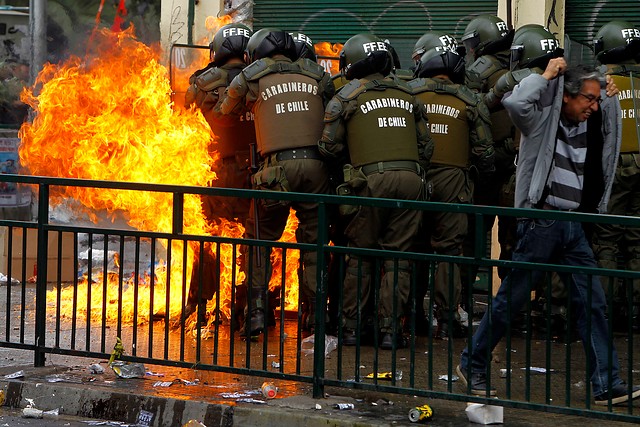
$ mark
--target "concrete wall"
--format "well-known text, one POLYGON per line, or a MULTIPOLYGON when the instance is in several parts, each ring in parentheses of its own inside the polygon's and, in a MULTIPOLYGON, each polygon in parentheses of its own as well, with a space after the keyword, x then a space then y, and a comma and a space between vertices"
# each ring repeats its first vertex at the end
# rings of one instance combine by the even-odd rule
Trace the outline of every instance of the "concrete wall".
MULTIPOLYGON (((172 44, 176 43, 189 44, 188 35, 188 16, 190 0, 162 0, 161 5, 161 20, 160 25, 162 49, 167 52, 172 44)), ((223 8, 222 0, 208 0, 195 2, 194 11, 194 21, 192 43, 197 44, 207 44, 202 40, 207 37, 208 33, 205 23, 208 16, 218 17, 223 8)))
POLYGON ((512 0, 509 2, 506 0, 499 0, 498 5, 498 14, 502 19, 507 20, 507 5, 511 2, 512 10, 512 25, 516 29, 526 24, 539 24, 548 28, 555 35, 562 45, 564 40, 565 0, 512 0))

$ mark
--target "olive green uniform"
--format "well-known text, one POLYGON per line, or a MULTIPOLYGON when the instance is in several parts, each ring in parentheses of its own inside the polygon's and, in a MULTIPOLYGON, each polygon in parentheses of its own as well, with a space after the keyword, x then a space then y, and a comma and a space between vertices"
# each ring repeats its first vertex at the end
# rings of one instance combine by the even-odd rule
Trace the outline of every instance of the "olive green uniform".
MULTIPOLYGON (((633 113, 640 109, 640 65, 632 64, 628 65, 607 65, 607 71, 620 91, 618 95, 622 111, 622 143, 614 181, 608 207, 608 213, 614 215, 640 216, 640 161, 638 131, 640 120, 633 113)), ((593 239, 593 249, 600 267, 608 269, 617 269, 620 257, 624 260, 625 268, 632 271, 640 271, 640 228, 611 224, 596 224, 593 239)), ((640 305, 640 280, 633 280, 632 293, 624 291, 628 288, 626 283, 620 286, 614 282, 613 291, 613 297, 618 299, 633 298, 634 305, 640 305)), ((609 293, 610 277, 602 277, 602 283, 606 293, 609 293)))
MULTIPOLYGON (((345 183, 337 188, 340 193, 365 197, 424 200, 424 172, 428 166, 433 148, 427 127, 425 112, 416 101, 407 85, 398 79, 374 74, 362 79, 355 79, 343 87, 327 106, 324 130, 319 144, 320 152, 334 164, 343 165, 345 183)), ((386 209, 363 206, 354 211, 345 231, 349 247, 381 249, 399 252, 410 250, 421 222, 421 211, 405 209, 386 209)), ((382 332, 389 333, 402 330, 400 320, 410 291, 410 262, 405 260, 384 259, 378 313, 378 324, 382 332), (394 318, 394 300, 397 310, 394 318)), ((363 312, 369 298, 372 272, 372 259, 349 255, 343 289, 343 326, 354 331, 358 323, 358 312, 363 312)))
MULTIPOLYGON (((217 138, 209 147, 211 153, 218 152, 219 160, 212 166, 218 178, 210 183, 211 187, 250 189, 249 154, 249 145, 255 143, 255 130, 252 112, 247 111, 235 116, 222 116, 215 114, 214 108, 232 79, 240 73, 245 66, 245 63, 228 63, 219 67, 209 66, 193 74, 190 79, 190 85, 186 94, 186 105, 196 104, 201 111, 217 138)), ((187 303, 192 304, 211 299, 219 287, 219 279, 216 274, 215 257, 207 247, 204 251, 204 262, 201 269, 200 264, 199 250, 197 250, 193 266, 187 303)), ((250 209, 250 199, 235 197, 201 196, 203 211, 210 224, 216 224, 220 218, 241 223, 245 228, 250 209)))
MULTIPOLYGON (((435 78, 418 78, 409 83, 416 97, 425 107, 429 120, 430 130, 435 146, 430 168, 427 173, 427 184, 430 188, 430 201, 446 203, 472 203, 473 183, 470 175, 476 175, 485 180, 494 170, 494 158, 488 110, 479 96, 464 86, 456 84, 447 79, 435 78)), ((449 212, 427 212, 425 216, 425 225, 430 237, 431 248, 438 254, 456 256, 462 255, 462 245, 467 233, 467 215, 463 213, 449 212)), ((461 292, 460 267, 455 263, 439 263, 436 269, 434 291, 435 315, 439 322, 446 322, 452 314, 457 317, 457 307, 460 302, 461 292)))
MULTIPOLYGON (((254 113, 257 148, 262 160, 259 170, 253 176, 254 188, 273 191, 288 191, 319 194, 329 194, 328 170, 317 149, 317 144, 322 132, 324 107, 334 93, 334 87, 330 77, 321 66, 307 59, 293 62, 281 54, 273 57, 257 60, 242 71, 231 83, 224 98, 217 108, 223 114, 232 114, 249 109, 254 113)), ((261 240, 278 240, 284 231, 289 213, 289 203, 280 201, 266 200, 259 202, 258 231, 261 240)), ((316 244, 318 231, 318 202, 292 202, 291 207, 295 209, 299 222, 296 235, 298 243, 316 244)), ((260 263, 252 256, 251 274, 252 310, 265 308, 263 300, 271 273, 263 253, 260 263)), ((303 268, 300 290, 308 301, 315 301, 317 264, 315 253, 303 252, 301 256, 303 268)), ((247 238, 255 238, 255 217, 253 208, 246 229, 247 238)))
MULTIPOLYGON (((481 205, 509 207, 514 207, 515 179, 515 163, 517 151, 517 131, 502 104, 498 101, 489 105, 492 137, 494 142, 496 172, 490 180, 482 184, 476 186, 474 194, 474 203, 481 205)), ((488 94, 491 89, 495 87, 498 79, 509 70, 509 52, 500 52, 494 55, 483 55, 466 69, 465 84, 471 89, 482 94, 488 94)), ((516 241, 516 217, 498 216, 498 241, 500 245, 500 260, 510 260, 516 241)), ((463 284, 470 287, 475 281, 478 267, 473 265, 470 269, 462 269, 463 284)), ((475 238, 475 232, 469 232, 465 240, 463 252, 467 256, 474 256, 475 238)), ((486 215, 483 220, 487 232, 492 228, 496 217, 486 215)), ((469 230, 475 230, 475 216, 469 215, 469 230)), ((499 277, 503 278, 508 271, 501 266, 498 270, 499 277)))

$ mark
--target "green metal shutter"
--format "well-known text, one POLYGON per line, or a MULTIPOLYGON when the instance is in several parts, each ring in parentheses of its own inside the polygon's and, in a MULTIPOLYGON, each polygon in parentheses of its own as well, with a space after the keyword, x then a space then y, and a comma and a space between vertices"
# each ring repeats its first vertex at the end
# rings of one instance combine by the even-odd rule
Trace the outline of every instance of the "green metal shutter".
POLYGON ((400 56, 403 68, 408 68, 411 64, 411 53, 418 38, 429 30, 446 32, 454 36, 459 40, 468 22, 476 15, 486 13, 497 14, 497 0, 478 0, 420 1, 414 0, 392 2, 380 0, 352 1, 352 2, 329 0, 301 0, 294 2, 287 0, 256 0, 253 11, 254 19, 254 30, 266 27, 275 27, 291 32, 296 31, 303 32, 315 42, 327 41, 334 43, 343 43, 356 33, 369 32, 390 41, 400 56))
POLYGON ((593 55, 590 49, 593 37, 603 25, 612 20, 626 20, 640 28, 640 0, 566 0, 565 9, 565 34, 570 38, 570 59, 572 63, 583 62, 589 63, 593 61, 593 55))

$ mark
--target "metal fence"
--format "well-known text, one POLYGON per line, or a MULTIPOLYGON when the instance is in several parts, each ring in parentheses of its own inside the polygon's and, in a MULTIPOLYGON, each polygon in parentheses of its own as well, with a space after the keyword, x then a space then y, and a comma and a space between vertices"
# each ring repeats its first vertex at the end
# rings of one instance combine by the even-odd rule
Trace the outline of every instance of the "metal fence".
MULTIPOLYGON (((551 264, 530 264, 492 259, 487 253, 485 221, 495 215, 595 223, 616 223, 640 228, 638 218, 394 200, 278 192, 277 198, 288 201, 318 201, 319 235, 315 245, 218 236, 186 234, 183 213, 185 198, 206 195, 273 200, 275 194, 256 191, 5 175, 2 180, 33 186, 37 197, 37 221, 0 220, 4 234, 5 286, 0 288, 0 346, 33 351, 35 366, 43 366, 47 354, 108 358, 118 337, 126 350, 123 360, 240 374, 312 384, 314 397, 322 397, 327 386, 473 402, 631 422, 640 421, 640 409, 631 403, 621 407, 594 407, 587 373, 589 364, 572 328, 575 318, 569 303, 561 316, 565 323, 559 334, 551 326, 558 317, 549 304, 537 309, 533 297, 523 315, 524 331, 512 327, 493 353, 488 373, 490 383, 498 389, 498 398, 470 396, 457 379, 455 369, 468 339, 435 340, 432 317, 435 267, 439 263, 457 263, 463 269, 478 265, 490 272, 499 266, 549 272, 545 284, 525 283, 532 292, 539 287, 543 300, 552 301, 551 285, 554 275, 586 274, 591 280, 603 276, 609 289, 608 328, 619 353, 622 378, 630 384, 640 384, 640 366, 634 355, 640 340, 629 318, 624 329, 613 331, 616 310, 634 311, 631 281, 640 279, 640 273, 622 270, 587 269, 551 264), (401 253, 344 246, 329 241, 329 220, 338 203, 394 209, 415 209, 427 212, 452 211, 475 216, 475 252, 472 257, 450 256, 416 251, 401 253), (347 255, 371 259, 374 312, 381 297, 379 286, 383 260, 412 260, 410 300, 405 310, 404 331, 409 338, 408 348, 379 349, 380 336, 374 332, 371 341, 359 341, 356 346, 343 346, 341 321, 324 325, 324 313, 339 313, 342 306, 342 285, 347 255), (70 187, 168 194, 173 200, 170 230, 140 230, 124 226, 50 220, 58 189, 70 187), (234 293, 241 279, 237 269, 223 264, 222 250, 229 250, 234 261, 243 246, 282 250, 282 284, 267 294, 276 315, 272 324, 258 340, 241 339, 238 332, 242 325, 232 321, 245 307, 235 305, 234 293), (286 308, 286 259, 296 250, 312 251, 318 259, 316 326, 313 336, 303 330, 301 301, 295 308, 286 308), (216 293, 214 310, 200 305, 194 318, 175 317, 169 307, 186 305, 191 251, 202 254, 211 248, 217 263, 216 274, 231 271, 223 280, 232 294, 216 293), (613 299, 611 290, 616 281, 625 284, 628 297, 623 307, 613 299), (328 266, 331 258, 335 260, 332 274, 328 266)), ((493 274, 486 275, 488 292, 469 293, 465 298, 472 326, 492 302, 493 274)), ((367 326, 364 314, 360 326, 367 326)))

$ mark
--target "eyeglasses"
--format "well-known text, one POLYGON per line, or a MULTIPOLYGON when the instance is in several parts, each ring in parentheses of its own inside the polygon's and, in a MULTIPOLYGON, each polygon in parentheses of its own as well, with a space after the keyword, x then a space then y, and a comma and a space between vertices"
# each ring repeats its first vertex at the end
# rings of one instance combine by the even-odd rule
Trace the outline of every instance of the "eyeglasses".
POLYGON ((599 105, 601 104, 603 100, 600 96, 596 97, 596 96, 590 94, 586 94, 579 92, 578 94, 586 98, 589 103, 589 105, 591 105, 597 102, 599 105))

